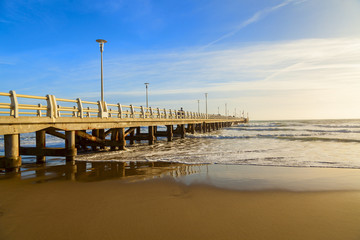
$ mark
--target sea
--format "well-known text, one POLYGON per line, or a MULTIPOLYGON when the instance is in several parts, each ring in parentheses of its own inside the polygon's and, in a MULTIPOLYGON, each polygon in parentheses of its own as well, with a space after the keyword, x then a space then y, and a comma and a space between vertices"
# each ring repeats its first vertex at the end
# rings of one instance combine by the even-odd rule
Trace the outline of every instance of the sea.
MULTIPOLYGON (((179 174, 179 169, 175 169, 170 175, 175 176, 183 175, 182 180, 187 183, 203 179, 209 179, 209 168, 215 183, 226 186, 235 186, 242 189, 250 186, 254 188, 259 187, 264 188, 270 183, 268 187, 293 188, 295 186, 283 185, 284 180, 274 181, 274 176, 284 176, 284 172, 289 180, 292 174, 299 176, 304 179, 304 169, 309 172, 313 169, 356 169, 355 172, 348 171, 336 176, 340 179, 345 175, 359 175, 360 163, 360 120, 356 119, 346 120, 305 120, 253 121, 207 133, 186 134, 185 139, 175 138, 173 142, 167 142, 166 138, 159 138, 154 145, 149 146, 146 141, 140 142, 121 151, 105 151, 80 153, 76 158, 77 162, 86 164, 87 172, 95 171, 97 164, 121 164, 125 162, 129 165, 135 163, 150 166, 178 166, 199 166, 186 171, 186 174, 179 174), (270 168, 271 172, 276 174, 266 178, 270 168), (250 177, 249 172, 254 173, 250 177)), ((23 176, 31 175, 34 171, 26 165, 34 167, 36 160, 33 156, 23 156, 23 176)), ((35 133, 21 134, 21 146, 35 146, 35 133)), ((47 147, 64 147, 64 141, 55 137, 47 135, 47 147)), ((48 157, 47 166, 53 166, 64 164, 64 158, 58 157, 48 157)), ((309 175, 322 175, 318 170, 309 175)), ((3 151, 3 141, 0 141, 0 151, 3 151)), ((157 130, 166 130, 161 125, 157 130)), ((112 167, 103 167, 103 172, 112 167)), ((146 132, 148 128, 142 128, 142 132, 146 132)), ((322 179, 321 181, 328 183, 330 181, 322 179)), ((352 186, 360 189, 360 185, 352 186)), ((159 172, 158 176, 165 175, 159 172)), ((134 175, 142 175, 138 172, 134 175)), ((311 177, 309 181, 315 178, 311 177)))
POLYGON ((187 134, 186 139, 179 139, 169 143, 165 139, 158 141, 154 146, 148 146, 146 142, 133 148, 129 148, 125 151, 120 151, 86 155, 81 155, 76 159, 83 160, 124 161, 153 161, 172 162, 190 164, 248 165, 294 167, 352 168, 360 168, 360 120, 296 120, 292 121, 252 121, 248 123, 221 129, 213 132, 201 134, 187 134))

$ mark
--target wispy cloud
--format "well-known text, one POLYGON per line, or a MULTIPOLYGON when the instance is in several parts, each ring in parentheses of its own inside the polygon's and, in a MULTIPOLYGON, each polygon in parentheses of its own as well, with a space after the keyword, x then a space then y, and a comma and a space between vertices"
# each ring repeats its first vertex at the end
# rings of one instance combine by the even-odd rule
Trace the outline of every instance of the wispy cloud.
POLYGON ((200 48, 200 50, 203 50, 217 43, 234 35, 240 31, 242 29, 253 23, 255 23, 261 20, 267 16, 269 14, 292 3, 299 4, 304 2, 308 0, 287 0, 277 5, 267 8, 261 10, 257 12, 251 17, 242 22, 232 31, 228 33, 227 33, 215 40, 200 48))

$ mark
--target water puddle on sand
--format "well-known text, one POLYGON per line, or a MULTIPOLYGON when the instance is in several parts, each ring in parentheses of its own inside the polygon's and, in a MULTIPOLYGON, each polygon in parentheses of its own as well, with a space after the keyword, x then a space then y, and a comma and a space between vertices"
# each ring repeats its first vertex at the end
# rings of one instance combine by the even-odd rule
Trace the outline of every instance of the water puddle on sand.
POLYGON ((0 172, 0 180, 14 178, 35 183, 41 183, 45 182, 66 180, 84 182, 90 182, 117 179, 131 182, 134 181, 141 181, 167 177, 173 178, 175 179, 187 175, 196 173, 200 170, 197 165, 193 165, 167 162, 155 162, 133 161, 110 162, 108 161, 83 161, 67 162, 59 160, 41 164, 31 163, 23 164, 19 173, 10 173, 0 172))
POLYGON ((125 183, 167 178, 186 185, 199 184, 211 185, 219 188, 243 191, 280 190, 291 191, 327 191, 350 190, 360 190, 360 169, 354 169, 288 167, 268 166, 236 165, 208 164, 189 164, 169 162, 131 161, 84 161, 66 162, 63 160, 53 160, 43 164, 38 164, 29 162, 22 165, 20 173, 10 173, 0 172, 0 181, 13 180, 37 184, 42 183, 58 181, 87 182, 94 182, 107 180, 120 181, 125 183))

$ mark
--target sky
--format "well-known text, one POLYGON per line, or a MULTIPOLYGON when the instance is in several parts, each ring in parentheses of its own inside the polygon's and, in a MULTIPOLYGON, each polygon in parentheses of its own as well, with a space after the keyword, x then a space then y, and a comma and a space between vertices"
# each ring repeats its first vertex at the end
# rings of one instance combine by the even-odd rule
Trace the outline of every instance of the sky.
POLYGON ((92 101, 100 100, 100 51, 96 39, 107 39, 103 53, 104 63, 104 80, 105 102, 110 103, 132 104, 138 106, 146 106, 145 82, 149 83, 149 106, 156 107, 197 111, 200 99, 200 111, 205 113, 205 93, 208 93, 208 112, 225 114, 225 104, 230 115, 248 113, 251 120, 360 118, 360 0, 118 0, 0 0, 0 92, 15 91, 20 94, 43 96, 52 94, 59 98, 77 99, 92 101))

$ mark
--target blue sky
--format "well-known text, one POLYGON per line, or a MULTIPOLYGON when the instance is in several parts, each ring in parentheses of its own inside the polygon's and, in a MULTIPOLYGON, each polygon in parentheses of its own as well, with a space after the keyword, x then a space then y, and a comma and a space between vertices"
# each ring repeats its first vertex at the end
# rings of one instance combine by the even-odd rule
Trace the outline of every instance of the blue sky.
POLYGON ((80 99, 96 101, 100 99, 100 56, 99 47, 95 40, 101 38, 108 40, 104 50, 105 100, 110 103, 145 105, 145 82, 149 82, 149 102, 151 106, 178 109, 197 110, 197 98, 201 101, 201 111, 205 110, 204 92, 208 92, 209 113, 224 112, 225 102, 231 114, 244 110, 254 119, 360 118, 360 0, 181 0, 105 0, 101 1, 81 0, 0 0, 0 92, 14 90, 18 93, 44 96, 51 93, 60 98, 80 99))

